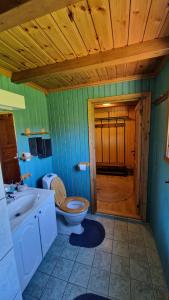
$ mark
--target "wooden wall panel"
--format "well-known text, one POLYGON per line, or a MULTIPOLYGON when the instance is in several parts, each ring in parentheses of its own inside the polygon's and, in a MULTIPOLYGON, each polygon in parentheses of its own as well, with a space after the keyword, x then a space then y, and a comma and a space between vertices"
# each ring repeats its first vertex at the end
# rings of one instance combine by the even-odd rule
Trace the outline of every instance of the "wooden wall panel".
POLYGON ((111 96, 150 91, 153 86, 153 80, 143 80, 141 81, 134 81, 91 87, 82 88, 77 90, 72 90, 68 91, 51 93, 47 96, 48 100, 48 106, 50 118, 49 117, 50 125, 50 132, 52 137, 53 153, 53 171, 62 177, 67 189, 68 195, 82 196, 90 199, 90 172, 88 168, 86 172, 79 172, 75 167, 79 161, 89 161, 88 122, 88 99, 94 98, 111 96))

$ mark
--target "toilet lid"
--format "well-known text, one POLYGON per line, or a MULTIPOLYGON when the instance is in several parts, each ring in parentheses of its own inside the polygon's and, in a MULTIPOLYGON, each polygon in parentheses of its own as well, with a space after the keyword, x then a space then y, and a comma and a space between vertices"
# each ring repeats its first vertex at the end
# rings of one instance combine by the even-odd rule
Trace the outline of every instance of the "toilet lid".
POLYGON ((57 177, 53 177, 55 178, 51 181, 51 189, 55 191, 55 201, 56 205, 60 207, 62 203, 64 203, 67 196, 66 194, 66 190, 63 182, 57 175, 57 177))
POLYGON ((89 201, 87 199, 80 197, 70 197, 66 198, 64 202, 60 205, 60 208, 64 211, 70 213, 79 213, 84 211, 88 209, 89 205, 89 201))

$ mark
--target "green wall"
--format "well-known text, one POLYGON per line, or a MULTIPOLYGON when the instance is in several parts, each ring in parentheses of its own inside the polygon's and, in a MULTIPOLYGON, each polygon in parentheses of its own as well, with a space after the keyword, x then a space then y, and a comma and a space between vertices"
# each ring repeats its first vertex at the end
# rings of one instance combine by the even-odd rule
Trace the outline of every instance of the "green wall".
MULTIPOLYGON (((24 132, 25 128, 29 127, 32 131, 36 131, 41 128, 45 128, 48 132, 49 128, 47 102, 46 97, 43 93, 25 85, 17 85, 10 82, 10 79, 0 75, 0 88, 9 91, 23 95, 25 97, 26 109, 22 110, 14 111, 14 116, 17 138, 18 150, 19 156, 23 152, 29 152, 28 142, 28 138, 20 134, 24 132)), ((21 174, 24 174, 26 172, 30 172, 33 176, 25 182, 32 186, 36 186, 39 179, 46 173, 52 171, 52 157, 41 159, 35 157, 29 162, 24 162, 20 161, 21 174)))
POLYGON ((148 91, 152 90, 153 80, 143 80, 141 81, 132 81, 120 83, 116 83, 103 86, 90 87, 54 93, 48 95, 48 107, 50 119, 50 130, 53 143, 53 166, 54 172, 58 174, 63 180, 67 188, 68 195, 82 196, 90 199, 90 178, 89 169, 85 172, 79 172, 76 167, 79 162, 89 162, 88 126, 88 120, 87 103, 89 98, 101 97, 118 95, 148 91))
MULTIPOLYGON (((167 106, 167 101, 165 101, 160 104, 156 106, 154 104, 152 107, 151 121, 150 152, 149 179, 149 211, 150 221, 154 234, 163 265, 167 280, 169 286, 169 185, 164 182, 169 179, 169 162, 165 161, 164 157, 166 142, 167 118, 168 107, 167 106)), ((157 78, 156 77, 153 95, 153 100, 154 100, 169 89, 169 61, 168 63, 157 78)))

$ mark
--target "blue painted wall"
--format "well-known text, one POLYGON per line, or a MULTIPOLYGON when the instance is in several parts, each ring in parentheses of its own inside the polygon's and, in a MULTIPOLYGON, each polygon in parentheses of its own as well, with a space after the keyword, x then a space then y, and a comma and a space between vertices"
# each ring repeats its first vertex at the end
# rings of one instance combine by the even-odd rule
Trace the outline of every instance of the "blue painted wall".
MULTIPOLYGON (((149 180, 149 211, 150 221, 156 241, 161 258, 164 269, 169 287, 169 184, 164 183, 169 177, 169 163, 164 158, 165 149, 166 143, 167 119, 167 113, 168 109, 166 100, 160 104, 156 106, 154 104, 152 107, 151 123, 150 150, 149 180)), ((156 79, 152 98, 154 100, 169 89, 169 62, 164 68, 156 79)))
POLYGON ((152 90, 153 80, 143 80, 141 81, 133 81, 113 84, 102 86, 90 87, 54 93, 48 95, 48 107, 50 119, 50 130, 53 143, 53 166, 54 170, 63 180, 67 188, 68 195, 82 196, 90 199, 90 178, 89 169, 85 172, 77 172, 76 165, 81 161, 89 162, 88 126, 88 120, 87 103, 89 98, 101 97, 118 95, 148 91, 152 90))
MULTIPOLYGON (((29 127, 33 131, 39 131, 39 129, 44 128, 49 131, 48 113, 47 106, 47 101, 46 97, 43 93, 32 88, 24 85, 17 85, 10 82, 10 79, 0 75, 0 88, 9 91, 20 94, 25 96, 26 109, 22 110, 14 111, 14 116, 17 139, 18 150, 19 156, 23 152, 29 152, 28 142, 28 138, 20 134, 24 132, 25 128, 29 127)), ((39 179, 46 173, 52 171, 52 157, 41 159, 35 157, 29 162, 24 162, 20 161, 21 174, 29 172, 33 175, 24 183, 26 183, 32 186, 36 186, 39 179)))

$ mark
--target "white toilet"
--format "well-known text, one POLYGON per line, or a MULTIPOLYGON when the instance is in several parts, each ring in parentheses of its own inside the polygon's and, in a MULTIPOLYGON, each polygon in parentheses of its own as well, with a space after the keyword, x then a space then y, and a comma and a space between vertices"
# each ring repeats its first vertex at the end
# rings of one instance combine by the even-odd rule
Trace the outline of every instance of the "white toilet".
POLYGON ((56 211, 57 215, 58 231, 59 233, 66 234, 70 235, 72 233, 81 234, 84 230, 84 229, 81 224, 85 217, 87 213, 89 205, 89 201, 87 199, 80 197, 67 197, 66 190, 63 181, 55 174, 51 173, 45 175, 42 180, 43 188, 46 189, 51 189, 55 191, 55 195, 56 211))

